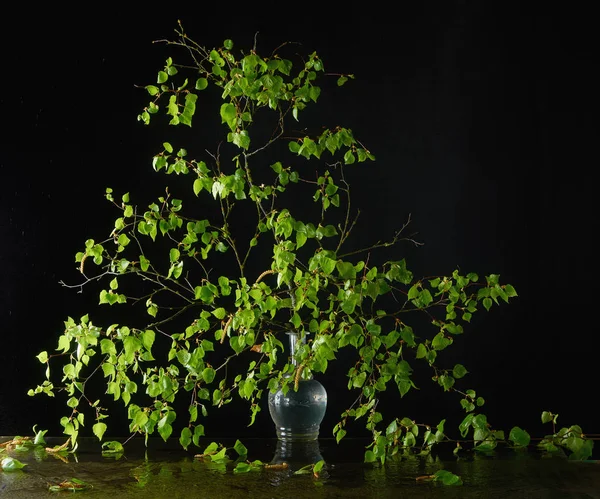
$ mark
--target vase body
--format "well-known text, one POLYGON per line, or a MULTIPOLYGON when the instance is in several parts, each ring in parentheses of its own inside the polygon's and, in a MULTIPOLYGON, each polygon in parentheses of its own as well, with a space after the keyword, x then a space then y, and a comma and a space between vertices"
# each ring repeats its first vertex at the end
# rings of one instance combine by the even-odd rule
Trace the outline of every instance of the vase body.
MULTIPOLYGON (((293 380, 289 381, 287 393, 280 389, 275 392, 269 392, 268 399, 269 410, 276 429, 277 439, 292 442, 316 440, 319 434, 320 425, 325 415, 327 404, 327 393, 323 385, 313 378, 299 380, 297 390, 295 389, 293 380)), ((298 336, 294 333, 287 333, 290 337, 290 349, 293 357, 298 336)))

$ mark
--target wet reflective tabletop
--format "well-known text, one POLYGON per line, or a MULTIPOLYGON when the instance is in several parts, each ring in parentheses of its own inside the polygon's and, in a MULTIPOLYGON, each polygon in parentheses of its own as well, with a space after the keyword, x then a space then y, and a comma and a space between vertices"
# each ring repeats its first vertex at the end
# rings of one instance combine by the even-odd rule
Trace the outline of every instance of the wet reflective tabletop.
MULTIPOLYGON (((126 444, 124 455, 102 456, 100 443, 92 439, 81 439, 76 454, 54 456, 40 450, 1 452, 0 459, 10 455, 26 465, 21 471, 0 471, 0 496, 11 498, 59 497, 71 492, 51 492, 48 487, 75 478, 89 484, 91 488, 77 493, 77 497, 114 498, 287 498, 436 498, 600 498, 600 463, 592 460, 584 462, 570 461, 564 458, 544 456, 535 450, 521 451, 506 449, 491 455, 467 453, 461 458, 441 451, 427 457, 413 456, 388 460, 384 466, 362 463, 365 440, 345 439, 338 445, 333 439, 323 439, 308 445, 296 444, 283 446, 275 439, 246 439, 243 443, 248 449, 248 461, 260 460, 264 463, 288 463, 288 468, 277 467, 244 473, 233 473, 235 461, 214 463, 195 457, 202 450, 197 448, 184 451, 175 444, 166 445, 159 440, 150 440, 147 449, 141 439, 126 444), (431 475, 442 468, 461 477, 463 485, 446 486, 419 478, 431 475), (322 458, 326 464, 319 476, 294 473, 301 468, 322 458)), ((228 447, 233 447, 235 440, 219 440, 228 447)), ((50 446, 63 442, 53 439, 47 439, 50 446)), ((238 456, 232 449, 228 454, 234 460, 238 456)), ((0 444, 11 438, 0 437, 0 444)))

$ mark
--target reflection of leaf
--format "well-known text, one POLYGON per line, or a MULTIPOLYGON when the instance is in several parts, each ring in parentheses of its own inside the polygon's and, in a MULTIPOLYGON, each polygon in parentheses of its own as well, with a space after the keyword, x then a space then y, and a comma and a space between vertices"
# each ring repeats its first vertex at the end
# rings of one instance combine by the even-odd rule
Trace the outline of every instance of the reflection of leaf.
POLYGON ((152 470, 149 462, 145 462, 144 464, 137 467, 132 470, 131 474, 135 479, 137 483, 136 485, 141 488, 145 487, 148 483, 152 475, 152 470))
POLYGON ((124 449, 121 443, 116 441, 107 441, 102 444, 102 455, 105 457, 111 457, 116 459, 120 459, 123 455, 124 449))
POLYGON ((117 441, 107 441, 102 444, 102 452, 103 454, 108 453, 123 453, 124 449, 121 443, 117 441))
POLYGON ((224 474, 227 473, 227 463, 224 459, 219 461, 205 461, 205 464, 208 469, 224 474))

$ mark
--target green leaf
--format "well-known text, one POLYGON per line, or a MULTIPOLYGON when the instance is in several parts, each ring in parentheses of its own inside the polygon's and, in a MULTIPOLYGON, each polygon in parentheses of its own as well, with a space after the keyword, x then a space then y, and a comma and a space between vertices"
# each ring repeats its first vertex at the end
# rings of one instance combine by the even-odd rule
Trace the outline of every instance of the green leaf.
POLYGON ((296 312, 295 311, 291 319, 290 320, 296 329, 298 329, 302 323, 300 315, 296 312))
POLYGON ((511 430, 509 434, 509 440, 512 441, 515 446, 520 447, 527 447, 530 442, 530 435, 524 430, 520 428, 515 426, 511 430))
POLYGON ((184 366, 188 365, 189 362, 191 358, 191 356, 190 352, 184 349, 182 349, 177 352, 176 356, 179 362, 184 366))
POLYGON ((447 391, 454 385, 455 381, 455 379, 451 376, 443 375, 439 377, 439 381, 440 385, 444 388, 445 391, 447 391))
MULTIPOLYGON (((322 256, 319 263, 321 268, 326 275, 330 275, 333 271, 336 265, 336 261, 335 260, 325 256, 322 256)), ((322 255, 322 253, 319 254, 322 255)))
POLYGON ((195 87, 196 90, 201 90, 199 91, 206 89, 208 86, 208 81, 206 78, 202 77, 196 80, 195 87))
POLYGON ((227 459, 227 455, 226 452, 227 450, 224 446, 220 451, 214 454, 211 454, 210 457, 211 461, 215 462, 222 461, 227 459))
POLYGON ((342 303, 341 307, 344 312, 349 315, 353 314, 356 307, 360 301, 360 294, 356 293, 351 293, 342 303))
POLYGON ((305 244, 307 240, 307 236, 305 233, 297 232, 296 233, 296 250, 305 245, 303 244, 305 244))
POLYGON ((325 461, 321 459, 322 460, 317 461, 313 466, 313 474, 318 474, 323 468, 325 464, 325 461))
POLYGON ((208 367, 204 369, 202 373, 202 377, 207 384, 212 383, 216 375, 216 373, 215 369, 208 367))
POLYGON ((196 196, 198 196, 202 189, 204 185, 204 182, 202 178, 198 178, 194 180, 193 187, 193 191, 196 196))
POLYGON ((48 360, 48 355, 46 351, 44 351, 42 352, 36 356, 41 363, 46 363, 48 360))
POLYGON ((460 424, 459 426, 459 430, 461 434, 462 437, 465 438, 468 432, 468 430, 471 426, 474 418, 476 416, 472 413, 469 413, 463 420, 460 424))
POLYGON ((148 270, 150 262, 144 255, 140 255, 139 259, 140 261, 140 266, 142 270, 142 271, 146 272, 148 270))
POLYGON ((7 457, 2 459, 0 466, 2 470, 7 472, 16 471, 23 468, 28 465, 21 462, 14 458, 10 457, 7 457))
POLYGON ((180 251, 176 248, 171 248, 169 254, 171 263, 174 263, 178 261, 180 257, 180 251))
POLYGON ((442 350, 449 346, 451 343, 452 345, 452 339, 445 337, 443 333, 441 332, 440 332, 433 338, 432 343, 432 347, 436 350, 442 350))
POLYGON ((181 446, 182 446, 186 451, 188 447, 192 442, 192 433, 189 427, 184 427, 181 432, 179 440, 181 446))
POLYGON ((411 389, 413 385, 410 379, 398 378, 397 381, 397 385, 401 396, 403 397, 411 389))
POLYGON ((57 350, 62 350, 64 354, 65 353, 69 350, 70 346, 70 341, 69 337, 65 335, 61 335, 59 338, 57 350))
POLYGON ((206 303, 211 303, 214 299, 214 295, 213 291, 211 287, 207 285, 201 286, 196 286, 195 291, 195 298, 201 300, 206 303))
MULTIPOLYGON (((164 423, 161 425, 159 421, 158 427, 158 431, 160 435, 165 442, 168 440, 172 433, 173 429, 170 423, 164 423)), ((163 422, 164 418, 160 420, 163 422)))
POLYGON ((235 444, 234 445, 234 449, 240 457, 241 456, 245 456, 249 453, 248 452, 247 448, 244 446, 240 440, 236 440, 235 444))
POLYGON ((460 364, 456 364, 453 369, 452 375, 453 373, 454 378, 459 379, 465 376, 468 372, 464 366, 460 364))
POLYGON ((336 267, 338 271, 341 278, 345 280, 352 279, 356 279, 356 271, 353 264, 349 262, 345 262, 340 260, 336 263, 336 267))
POLYGON ((367 374, 366 372, 362 372, 360 373, 352 379, 352 386, 356 388, 361 388, 366 380, 367 374))
POLYGON ((56 485, 50 485, 48 488, 49 491, 54 492, 62 492, 66 491, 77 492, 86 490, 91 488, 93 486, 79 479, 75 478, 71 478, 61 482, 60 484, 56 485))
POLYGON ((214 454, 218 450, 219 446, 216 442, 212 442, 203 450, 202 454, 206 455, 210 455, 214 454))
POLYGON ((256 471, 260 469, 260 464, 254 465, 252 463, 244 462, 238 462, 235 467, 233 471, 234 474, 247 473, 252 471, 256 471))
POLYGON ((347 165, 353 164, 354 163, 356 159, 354 155, 351 150, 349 150, 345 153, 344 158, 344 163, 347 165))
POLYGON ((159 71, 158 74, 157 79, 157 83, 160 84, 164 83, 168 80, 168 76, 166 72, 162 71, 159 71))
POLYGON ((127 336, 123 339, 124 353, 124 359, 129 363, 133 363, 135 357, 135 353, 140 349, 141 343, 139 339, 134 336, 127 336))
POLYGON ((154 343, 155 339, 155 332, 151 330, 146 330, 140 334, 140 339, 144 348, 148 351, 151 351, 151 349, 154 343))
POLYGON ((336 438, 336 443, 338 443, 343 439, 347 432, 343 429, 339 429, 336 434, 335 436, 336 438))
POLYGON ((234 131, 236 127, 237 115, 237 109, 232 103, 226 103, 221 106, 220 111, 221 118, 222 122, 228 124, 231 130, 234 131))
POLYGON ((250 138, 247 130, 243 130, 238 133, 231 133, 232 138, 232 142, 239 147, 248 150, 250 143, 250 138))
POLYGON ((441 482, 444 486, 455 485, 463 485, 462 479, 458 476, 446 470, 438 470, 433 476, 433 480, 436 482, 441 482))
MULTIPOLYGON (((132 419, 132 424, 136 425, 139 428, 143 428, 147 423, 149 419, 147 414, 143 410, 139 410, 139 408, 137 408, 137 412, 135 412, 135 414, 132 419)), ((133 407, 135 406, 130 406, 130 410, 133 407)))
POLYGON ((36 429, 37 425, 34 425, 33 430, 35 436, 34 439, 34 445, 46 445, 45 438, 44 440, 44 435, 49 431, 47 430, 43 430, 37 431, 36 429))
POLYGON ((223 308, 222 307, 215 309, 212 313, 217 319, 221 320, 225 317, 226 313, 226 310, 223 308))
POLYGON ((541 420, 544 424, 549 422, 552 421, 553 417, 552 413, 551 413, 547 411, 543 411, 543 412, 541 416, 541 420))
POLYGON ((374 452, 370 450, 367 450, 364 455, 364 462, 367 463, 371 463, 376 461, 378 459, 377 458, 374 452))
POLYGON ((105 432, 107 428, 107 424, 100 422, 97 423, 92 426, 93 432, 95 436, 101 441, 105 432))

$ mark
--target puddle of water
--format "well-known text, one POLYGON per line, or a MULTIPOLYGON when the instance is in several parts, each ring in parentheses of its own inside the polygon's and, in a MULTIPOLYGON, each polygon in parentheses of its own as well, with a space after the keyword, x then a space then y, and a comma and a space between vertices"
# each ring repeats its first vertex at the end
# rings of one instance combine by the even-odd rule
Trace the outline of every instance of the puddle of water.
MULTIPOLYGON (((492 457, 475 455, 457 459, 450 453, 426 457, 412 457, 389 462, 383 467, 362 463, 365 440, 344 439, 338 446, 333 439, 322 439, 310 446, 293 445, 292 449, 284 448, 274 439, 244 440, 251 460, 258 459, 266 463, 286 461, 291 465, 287 470, 264 470, 240 474, 233 474, 232 466, 207 463, 193 457, 199 450, 186 452, 172 444, 168 446, 158 440, 151 440, 147 449, 140 440, 127 443, 124 456, 118 458, 102 457, 100 444, 92 439, 82 439, 76 455, 68 455, 68 463, 42 452, 11 452, 12 456, 27 464, 23 471, 0 472, 0 496, 18 499, 62 496, 68 492, 51 492, 47 487, 75 477, 94 486, 77 494, 83 497, 120 499, 237 498, 392 498, 600 498, 600 462, 571 462, 559 457, 545 458, 535 452, 499 452, 492 457), (415 480, 420 476, 433 474, 441 468, 461 476, 464 484, 460 486, 447 486, 415 480), (294 474, 297 469, 320 458, 325 459, 326 467, 320 478, 294 474)), ((50 446, 60 442, 47 439, 50 446)), ((229 447, 235 442, 222 441, 229 447)), ((0 442, 11 439, 0 436, 0 442)))

